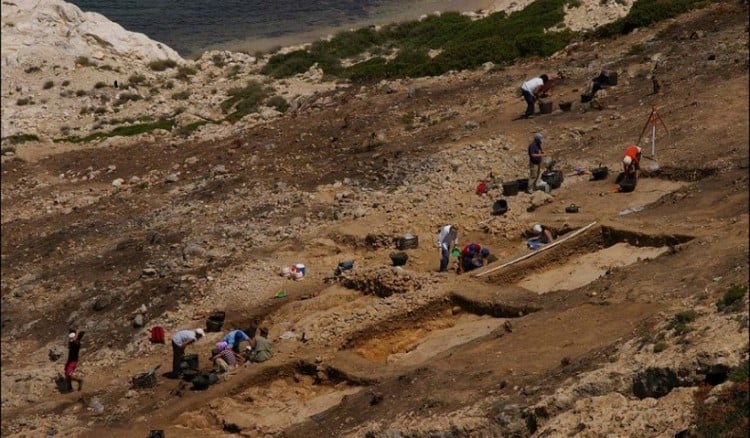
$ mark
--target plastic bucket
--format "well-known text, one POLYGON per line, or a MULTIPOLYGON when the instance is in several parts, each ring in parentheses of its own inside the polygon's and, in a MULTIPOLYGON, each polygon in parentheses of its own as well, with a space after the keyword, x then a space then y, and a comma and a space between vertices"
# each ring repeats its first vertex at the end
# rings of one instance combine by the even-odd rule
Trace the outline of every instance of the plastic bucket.
POLYGON ((506 196, 514 196, 518 194, 519 187, 518 186, 518 181, 510 181, 512 182, 503 183, 503 195, 506 196))
POLYGON ((304 264, 299 263, 294 265, 297 271, 301 273, 303 277, 306 275, 306 268, 304 264))
POLYGON ((539 112, 542 114, 547 114, 552 113, 553 109, 553 102, 549 101, 540 101, 539 104, 539 112))

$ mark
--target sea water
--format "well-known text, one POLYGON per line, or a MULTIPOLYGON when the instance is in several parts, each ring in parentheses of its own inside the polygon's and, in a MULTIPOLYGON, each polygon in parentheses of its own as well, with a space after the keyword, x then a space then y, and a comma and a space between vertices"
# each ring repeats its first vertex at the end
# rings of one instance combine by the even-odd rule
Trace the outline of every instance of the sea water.
POLYGON ((129 30, 142 33, 173 48, 184 57, 194 57, 207 50, 220 49, 252 52, 313 41, 338 31, 369 25, 417 19, 422 15, 439 11, 472 11, 484 8, 492 4, 492 0, 69 0, 85 11, 98 12, 129 30))

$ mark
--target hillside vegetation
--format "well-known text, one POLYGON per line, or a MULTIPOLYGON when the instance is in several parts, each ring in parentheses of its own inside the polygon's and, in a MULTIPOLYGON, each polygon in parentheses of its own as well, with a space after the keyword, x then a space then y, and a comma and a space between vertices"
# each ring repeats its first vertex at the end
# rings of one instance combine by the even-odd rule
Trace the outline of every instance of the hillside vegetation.
MULTIPOLYGON (((306 71, 316 63, 329 77, 349 79, 355 82, 362 82, 409 77, 438 76, 452 70, 472 69, 488 62, 505 65, 522 58, 551 56, 580 35, 563 27, 564 6, 575 7, 579 4, 574 0, 536 0, 521 11, 511 13, 497 12, 476 20, 455 12, 433 15, 421 20, 388 25, 378 29, 372 27, 339 33, 329 40, 317 41, 307 48, 272 56, 262 72, 277 78, 289 77, 306 71), (348 58, 362 59, 349 66, 344 66, 342 61, 348 58)), ((637 28, 649 25, 712 2, 709 0, 637 0, 626 16, 594 31, 596 36, 604 37, 627 33, 637 28)))

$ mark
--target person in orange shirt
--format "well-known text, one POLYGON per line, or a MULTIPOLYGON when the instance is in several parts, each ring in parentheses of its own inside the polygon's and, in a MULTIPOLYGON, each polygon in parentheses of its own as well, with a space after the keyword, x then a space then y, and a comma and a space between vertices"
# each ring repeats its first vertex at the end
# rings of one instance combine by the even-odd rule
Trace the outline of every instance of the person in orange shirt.
POLYGON ((623 163, 624 173, 629 176, 634 175, 636 179, 639 177, 640 163, 642 155, 642 149, 634 145, 630 145, 625 151, 623 159, 623 163))

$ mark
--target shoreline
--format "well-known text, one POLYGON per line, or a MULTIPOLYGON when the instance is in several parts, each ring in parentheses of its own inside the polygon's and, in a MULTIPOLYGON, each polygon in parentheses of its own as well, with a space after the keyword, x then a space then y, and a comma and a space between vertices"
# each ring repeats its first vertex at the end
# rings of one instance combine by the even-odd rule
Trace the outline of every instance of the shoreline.
POLYGON ((344 31, 354 30, 370 26, 382 26, 415 20, 425 15, 449 12, 488 14, 503 10, 509 12, 521 9, 534 0, 438 0, 406 5, 393 5, 387 6, 365 19, 359 19, 346 24, 322 26, 313 30, 268 37, 250 37, 243 39, 234 39, 226 42, 206 45, 189 49, 189 51, 180 55, 187 59, 197 59, 207 52, 212 51, 222 51, 241 52, 251 54, 258 52, 266 52, 309 44, 344 31))

